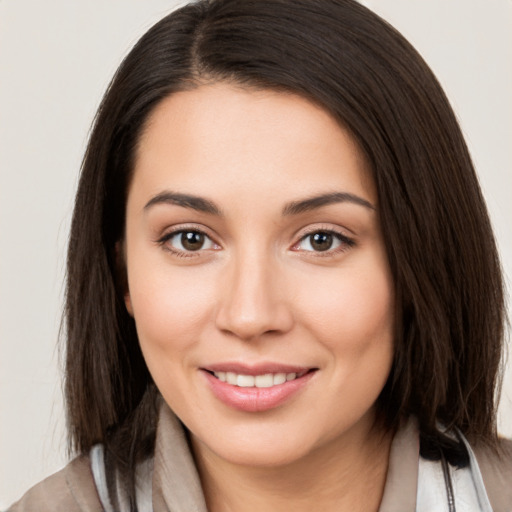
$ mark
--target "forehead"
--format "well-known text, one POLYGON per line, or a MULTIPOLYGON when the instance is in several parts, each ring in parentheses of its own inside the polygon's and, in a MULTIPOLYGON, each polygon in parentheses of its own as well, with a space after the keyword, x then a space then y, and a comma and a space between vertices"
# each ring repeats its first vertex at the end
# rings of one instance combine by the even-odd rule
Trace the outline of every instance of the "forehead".
POLYGON ((243 189, 249 187, 254 195, 259 191, 272 196, 279 192, 284 201, 287 194, 307 195, 311 193, 342 190, 363 195, 373 203, 376 198, 366 161, 360 149, 346 129, 342 126, 325 110, 298 95, 268 90, 243 89, 230 84, 219 83, 173 94, 159 104, 148 119, 138 144, 132 188, 146 188, 148 193, 158 193, 160 188, 181 189, 180 191, 209 195, 212 190, 222 189, 242 195, 243 189))

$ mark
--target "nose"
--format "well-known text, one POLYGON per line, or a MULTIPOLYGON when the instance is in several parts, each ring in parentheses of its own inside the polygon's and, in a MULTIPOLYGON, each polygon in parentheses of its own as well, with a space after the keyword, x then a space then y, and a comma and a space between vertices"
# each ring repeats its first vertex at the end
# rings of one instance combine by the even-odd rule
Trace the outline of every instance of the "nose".
POLYGON ((216 320, 217 328, 224 332, 235 336, 243 340, 254 340, 268 334, 282 334, 290 330, 293 325, 293 317, 291 309, 286 300, 286 289, 277 264, 272 264, 271 259, 268 255, 246 254, 240 255, 223 276, 222 290, 220 294, 221 298, 217 312, 216 320))

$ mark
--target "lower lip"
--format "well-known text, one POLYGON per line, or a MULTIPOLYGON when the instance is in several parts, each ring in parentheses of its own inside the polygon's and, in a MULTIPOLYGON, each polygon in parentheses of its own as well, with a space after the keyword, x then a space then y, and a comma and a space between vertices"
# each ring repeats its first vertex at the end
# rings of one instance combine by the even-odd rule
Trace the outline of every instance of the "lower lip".
POLYGON ((272 387, 264 388, 235 386, 221 381, 209 372, 203 370, 203 372, 214 395, 221 401, 232 408, 247 412, 260 412, 269 410, 278 407, 290 399, 303 388, 312 378, 316 371, 311 371, 303 376, 272 387))

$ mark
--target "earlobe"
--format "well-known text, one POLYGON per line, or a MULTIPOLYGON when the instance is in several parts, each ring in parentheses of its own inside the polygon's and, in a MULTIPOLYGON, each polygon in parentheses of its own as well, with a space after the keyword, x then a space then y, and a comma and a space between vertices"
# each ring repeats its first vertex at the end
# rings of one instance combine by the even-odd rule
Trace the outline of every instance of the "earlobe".
POLYGON ((124 295, 124 298, 125 306, 129 314, 133 317, 133 311, 131 299, 129 291, 126 291, 124 295))

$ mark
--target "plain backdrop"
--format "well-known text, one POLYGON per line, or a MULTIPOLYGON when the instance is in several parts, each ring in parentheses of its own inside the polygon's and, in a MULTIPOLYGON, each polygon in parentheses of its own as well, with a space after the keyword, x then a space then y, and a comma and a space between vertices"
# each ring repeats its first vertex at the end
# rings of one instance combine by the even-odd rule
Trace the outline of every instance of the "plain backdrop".
MULTIPOLYGON (((105 88, 120 61, 141 34, 179 3, 168 0, 88 0, 83 2, 64 0, 0 0, 0 510, 7 506, 33 484, 62 467, 67 461, 59 363, 58 335, 61 314, 66 241, 80 162, 93 116, 105 88)), ((371 0, 363 2, 398 28, 420 51, 440 80, 455 108, 474 158, 495 227, 509 288, 512 274, 512 95, 512 1, 508 0, 371 0)), ((500 432, 512 437, 512 376, 508 370, 500 410, 500 432)))

